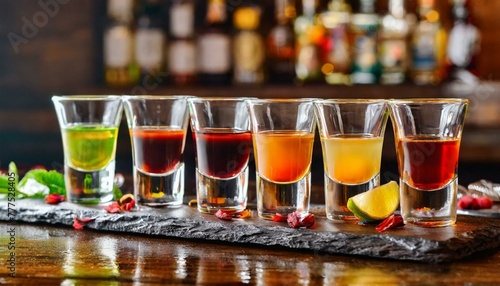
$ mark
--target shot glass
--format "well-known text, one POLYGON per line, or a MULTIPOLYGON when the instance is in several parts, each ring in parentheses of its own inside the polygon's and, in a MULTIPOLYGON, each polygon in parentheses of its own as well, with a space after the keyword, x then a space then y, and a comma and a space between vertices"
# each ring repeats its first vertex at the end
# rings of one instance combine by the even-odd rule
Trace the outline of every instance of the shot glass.
POLYGON ((315 129, 313 99, 258 99, 248 101, 252 125, 254 153, 256 166, 257 210, 260 217, 266 219, 271 219, 278 213, 285 216, 295 211, 303 215, 308 213, 309 209, 311 186, 311 166, 315 129))
POLYGON ((196 173, 196 185, 198 210, 203 213, 215 213, 220 209, 230 211, 240 211, 246 209, 248 197, 248 167, 252 146, 252 138, 248 110, 245 102, 248 98, 212 98, 190 98, 189 103, 191 118, 191 126, 195 149, 196 173))
POLYGON ((401 213, 405 223, 428 227, 437 227, 451 225, 456 223, 458 178, 457 174, 459 157, 459 150, 466 112, 468 108, 468 99, 409 99, 407 100, 390 100, 391 117, 393 125, 400 180, 400 201, 401 213))
POLYGON ((142 96, 124 96, 123 99, 132 148, 134 183, 134 192, 138 204, 157 207, 164 206, 178 206, 182 204, 184 193, 184 153, 189 114, 187 106, 187 96, 165 96, 146 95, 142 96))
POLYGON ((349 198, 378 186, 380 182, 380 169, 385 128, 387 123, 389 112, 386 100, 354 99, 328 99, 315 101, 315 108, 321 142, 324 167, 325 209, 327 218, 334 220, 355 220, 355 216, 347 209, 347 202, 349 198))
POLYGON ((352 220, 357 219, 347 207, 347 202, 349 198, 380 185, 380 170, 384 135, 389 113, 387 101, 374 99, 328 99, 315 101, 315 108, 321 142, 324 168, 325 209, 327 218, 334 220, 352 220))
POLYGON ((73 96, 56 96, 52 97, 61 131, 64 151, 65 184, 67 192, 67 198, 69 202, 87 204, 95 204, 107 202, 113 199, 113 186, 115 171, 115 159, 118 131, 122 113, 122 101, 121 96, 105 96, 75 95, 73 96))

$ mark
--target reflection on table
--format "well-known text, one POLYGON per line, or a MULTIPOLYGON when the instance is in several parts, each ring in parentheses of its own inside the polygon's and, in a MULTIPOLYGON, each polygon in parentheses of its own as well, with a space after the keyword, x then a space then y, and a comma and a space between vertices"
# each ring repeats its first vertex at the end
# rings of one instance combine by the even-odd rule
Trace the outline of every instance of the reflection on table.
MULTIPOLYGON (((458 284, 473 283, 495 284, 499 282, 500 252, 492 250, 455 263, 431 264, 385 260, 353 256, 331 255, 303 252, 274 248, 267 248, 243 245, 190 241, 177 239, 106 233, 48 226, 17 224, 16 229, 16 277, 9 279, 5 256, 1 257, 0 283, 81 285, 88 283, 99 285, 115 285, 124 284, 139 285, 143 283, 180 284, 222 284, 237 285, 241 284, 268 285, 282 284, 303 285, 385 284, 392 285, 430 283, 458 284)), ((3 246, 8 239, 7 232, 12 225, 4 223, 0 225, 0 235, 3 246)))

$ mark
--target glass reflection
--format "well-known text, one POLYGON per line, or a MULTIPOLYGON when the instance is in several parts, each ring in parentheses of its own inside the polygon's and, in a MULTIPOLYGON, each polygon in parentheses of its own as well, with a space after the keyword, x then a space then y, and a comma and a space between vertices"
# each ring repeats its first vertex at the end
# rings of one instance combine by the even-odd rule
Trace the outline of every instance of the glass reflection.
MULTIPOLYGON (((85 235, 78 234, 72 237, 67 237, 65 241, 66 245, 64 260, 62 268, 65 276, 69 278, 64 280, 60 285, 79 285, 77 281, 70 278, 93 278, 118 278, 120 274, 116 260, 117 244, 116 239, 110 239, 105 237, 101 237, 96 239, 89 238, 85 235)), ((117 282, 108 281, 104 284, 96 281, 96 285, 118 285, 117 282)))

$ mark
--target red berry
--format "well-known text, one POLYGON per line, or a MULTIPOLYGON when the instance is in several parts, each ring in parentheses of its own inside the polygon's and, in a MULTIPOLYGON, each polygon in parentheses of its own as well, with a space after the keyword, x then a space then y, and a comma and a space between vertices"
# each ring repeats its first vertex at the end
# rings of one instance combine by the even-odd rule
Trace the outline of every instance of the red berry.
POLYGON ((303 227, 310 228, 314 226, 314 224, 315 218, 313 214, 307 214, 302 216, 299 212, 296 211, 289 214, 288 213, 287 219, 288 225, 293 228, 298 228, 303 227))
POLYGON ((57 204, 66 200, 65 196, 57 194, 50 194, 46 196, 44 200, 45 200, 46 203, 51 204, 57 204))
POLYGON ((313 214, 306 214, 301 220, 301 225, 307 227, 305 228, 310 228, 314 226, 315 220, 315 218, 313 214))
POLYGON ((481 209, 480 208, 480 206, 477 198, 473 197, 471 202, 470 209, 475 210, 481 209))
POLYGON ((493 202, 490 198, 486 197, 482 196, 484 197, 480 197, 477 199, 479 207, 482 209, 488 209, 492 207, 493 206, 493 202))
POLYGON ((287 218, 289 217, 279 214, 281 213, 275 213, 277 214, 272 216, 274 217, 272 217, 274 222, 282 222, 287 221, 287 218))
POLYGON ((104 206, 103 205, 103 209, 107 211, 109 213, 120 213, 121 211, 121 209, 118 203, 115 201, 108 205, 104 206))
POLYGON ((233 216, 231 213, 232 212, 228 212, 221 209, 219 209, 215 214, 216 217, 222 220, 232 220, 233 216))
POLYGON ((86 224, 90 222, 95 220, 95 218, 79 218, 75 217, 74 220, 73 226, 74 228, 79 230, 83 229, 86 224))
POLYGON ((299 213, 295 212, 291 212, 293 213, 288 214, 287 219, 288 225, 293 228, 298 228, 301 226, 300 223, 300 217, 299 213))
POLYGON ((458 208, 461 209, 470 209, 471 207, 472 201, 475 199, 472 196, 468 195, 461 197, 459 201, 458 202, 458 208))

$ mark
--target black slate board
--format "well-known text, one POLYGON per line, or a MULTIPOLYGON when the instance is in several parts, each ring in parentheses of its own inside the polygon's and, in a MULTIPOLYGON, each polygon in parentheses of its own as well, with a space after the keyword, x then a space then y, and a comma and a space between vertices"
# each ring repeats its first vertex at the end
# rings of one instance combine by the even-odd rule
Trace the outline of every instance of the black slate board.
MULTIPOLYGON (((424 228, 408 226, 379 233, 371 226, 362 226, 351 223, 330 221, 325 218, 323 208, 317 205, 310 211, 316 215, 316 225, 314 229, 295 229, 288 227, 286 223, 278 223, 259 219, 254 211, 252 218, 229 221, 222 221, 212 215, 202 214, 192 207, 184 206, 173 209, 143 208, 139 211, 116 214, 109 214, 97 206, 83 206, 64 202, 58 205, 49 205, 40 200, 27 199, 16 201, 15 206, 16 213, 15 222, 42 223, 72 226, 75 217, 82 218, 96 218, 84 227, 95 230, 170 237, 248 244, 259 246, 275 246, 309 251, 317 253, 355 255, 389 259, 418 261, 428 263, 450 262, 487 249, 496 251, 500 246, 500 219, 465 216, 460 216, 456 226, 437 228, 424 228)), ((0 220, 9 221, 11 217, 7 210, 7 203, 0 205, 0 220)))

